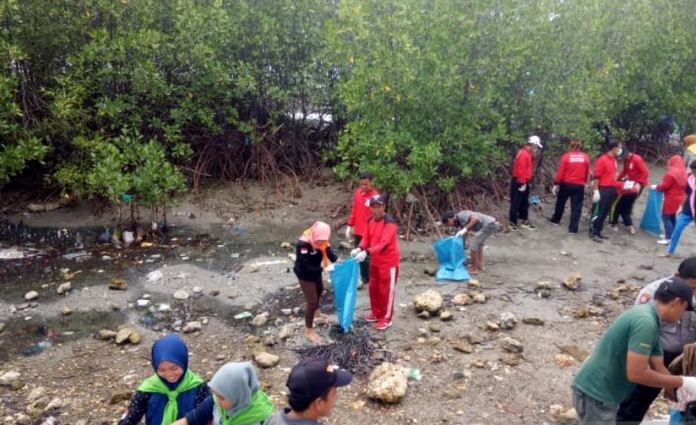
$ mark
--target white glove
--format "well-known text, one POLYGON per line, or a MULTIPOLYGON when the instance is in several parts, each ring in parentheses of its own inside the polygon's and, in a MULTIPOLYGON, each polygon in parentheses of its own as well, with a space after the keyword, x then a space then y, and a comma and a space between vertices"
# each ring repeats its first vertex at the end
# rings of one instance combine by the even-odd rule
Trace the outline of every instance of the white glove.
POLYGON ((559 185, 554 185, 552 189, 552 193, 554 196, 558 195, 559 187, 559 185))
POLYGON ((650 189, 657 190, 657 185, 654 184, 650 186, 650 189))
POLYGON ((526 190, 527 186, 527 184, 525 184, 521 185, 518 189, 518 191, 523 192, 526 190))
POLYGON ((592 202, 595 203, 596 203, 600 201, 600 194, 599 190, 595 190, 593 191, 592 202))
POLYGON ((329 264, 324 267, 323 266, 323 271, 326 272, 330 272, 334 271, 335 267, 333 263, 329 263, 329 264))
POLYGON ((345 235, 346 239, 350 239, 352 234, 353 228, 352 226, 347 226, 346 228, 345 235))
POLYGON ((696 394, 696 377, 692 376, 682 376, 683 381, 682 388, 683 388, 691 394, 696 394))
POLYGON ((359 248, 360 247, 354 249, 350 252, 350 256, 352 257, 356 257, 362 250, 363 249, 359 248))
POLYGON ((460 237, 466 234, 468 230, 466 227, 458 231, 455 235, 456 237, 460 237))
POLYGON ((626 180, 628 181, 625 181, 623 186, 623 190, 630 190, 634 188, 634 186, 638 186, 637 185, 634 181, 626 180))
POLYGON ((367 251, 360 251, 355 257, 355 259, 359 262, 361 262, 365 260, 367 256, 367 251))

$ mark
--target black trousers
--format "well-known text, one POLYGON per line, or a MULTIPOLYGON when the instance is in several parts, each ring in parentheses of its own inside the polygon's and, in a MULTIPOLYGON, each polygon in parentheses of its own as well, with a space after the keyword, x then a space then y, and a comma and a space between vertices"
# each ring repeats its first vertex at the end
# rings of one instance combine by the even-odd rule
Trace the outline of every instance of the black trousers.
POLYGON ((631 193, 629 194, 619 195, 611 212, 609 219, 609 223, 613 225, 617 224, 620 216, 625 226, 629 226, 633 225, 632 219, 631 217, 634 204, 638 196, 638 193, 631 193))
POLYGON ((528 183, 524 191, 519 191, 519 189, 522 185, 518 183, 514 177, 511 181, 510 190, 510 199, 509 222, 517 226, 518 219, 524 221, 528 221, 529 197, 529 185, 528 183))
MULTIPOLYGON (((369 278, 370 256, 367 256, 364 261, 359 263, 360 273, 363 284, 368 284, 369 278)), ((358 247, 362 239, 362 236, 354 235, 354 247, 358 247)))
MULTIPOLYGON (((621 403, 617 412, 617 423, 623 425, 637 425, 641 423, 651 404, 659 394, 662 389, 658 388, 649 387, 637 384, 631 394, 621 403)), ((663 352, 665 366, 669 365, 680 353, 663 352)))
POLYGON ((616 195, 616 191, 614 187, 599 187, 600 197, 598 214, 592 224, 593 226, 593 235, 597 236, 602 234, 604 223, 610 212, 613 201, 614 202, 616 195))
POLYGON ((574 184, 563 182, 560 184, 553 217, 552 215, 551 221, 555 223, 560 223, 565 207, 567 201, 570 197, 570 221, 568 229, 570 233, 577 233, 581 216, 584 194, 584 185, 580 184, 574 184))

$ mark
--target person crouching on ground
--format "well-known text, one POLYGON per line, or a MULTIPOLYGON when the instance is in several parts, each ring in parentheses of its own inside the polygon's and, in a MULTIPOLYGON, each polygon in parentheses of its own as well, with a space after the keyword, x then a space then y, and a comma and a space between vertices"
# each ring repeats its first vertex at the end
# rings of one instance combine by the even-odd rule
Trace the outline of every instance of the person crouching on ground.
POLYGON ((319 358, 307 358, 293 367, 287 380, 286 385, 289 390, 288 399, 289 406, 276 413, 266 421, 263 425, 321 425, 320 418, 327 417, 331 414, 337 398, 337 388, 349 385, 352 380, 352 376, 349 372, 329 364, 326 360, 319 358))
POLYGON ((170 334, 154 342, 151 352, 151 361, 155 374, 146 379, 138 388, 132 399, 126 412, 119 421, 117 425, 138 425, 144 415, 146 425, 169 425, 202 403, 210 394, 210 390, 203 380, 188 368, 188 350, 185 343, 175 334, 170 334))
POLYGON ((297 277, 305 299, 305 335, 308 340, 316 343, 322 341, 321 337, 313 328, 315 318, 326 317, 319 311, 319 301, 324 289, 322 277, 322 271, 330 272, 334 267, 333 263, 337 261, 337 257, 329 245, 331 230, 329 225, 317 220, 310 229, 305 230, 296 245, 296 258, 293 270, 297 277))
POLYGON ((373 216, 368 219, 367 231, 358 247, 351 251, 351 255, 361 262, 369 255, 371 259, 370 268, 369 293, 371 313, 365 316, 365 320, 369 322, 375 322, 375 328, 382 331, 392 325, 394 300, 399 268, 400 253, 397 241, 397 226, 395 220, 386 211, 385 199, 379 195, 370 199, 370 208, 373 216))
POLYGON ((483 252, 484 242, 491 236, 499 230, 499 224, 495 218, 481 213, 467 210, 464 210, 455 215, 452 211, 445 212, 442 217, 442 222, 448 226, 455 226, 460 229, 455 236, 464 238, 464 245, 466 248, 466 239, 470 232, 477 232, 470 241, 469 246, 471 254, 472 264, 468 271, 471 275, 483 270, 483 252))
POLYGON ((256 373, 250 362, 232 362, 224 365, 215 373, 208 385, 214 393, 194 410, 188 413, 185 418, 175 422, 171 425, 261 425, 274 413, 274 407, 268 396, 260 389, 256 373))

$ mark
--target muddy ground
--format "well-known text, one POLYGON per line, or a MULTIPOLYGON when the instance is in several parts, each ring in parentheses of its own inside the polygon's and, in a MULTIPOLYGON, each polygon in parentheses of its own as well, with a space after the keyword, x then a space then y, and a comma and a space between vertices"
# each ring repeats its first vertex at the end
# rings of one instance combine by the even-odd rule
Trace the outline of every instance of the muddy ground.
MULTIPOLYGON (((201 197, 190 196, 171 212, 172 239, 159 241, 154 247, 122 250, 92 243, 110 215, 98 215, 85 203, 39 214, 20 212, 10 219, 32 226, 79 229, 89 258, 70 260, 51 253, 43 257, 2 262, 0 289, 0 376, 9 370, 21 373, 21 389, 0 386, 0 422, 8 424, 34 422, 25 416, 31 390, 43 386, 47 399, 60 398, 59 407, 51 412, 60 424, 116 424, 128 401, 111 402, 113 397, 136 388, 140 381, 152 373, 148 356, 152 342, 166 331, 194 319, 205 322, 200 332, 182 334, 191 352, 190 368, 208 379, 224 361, 251 360, 259 346, 250 335, 263 339, 289 325, 296 335, 264 349, 281 357, 278 366, 258 372, 277 408, 284 406, 286 376, 305 344, 301 336, 302 320, 280 310, 302 306, 288 253, 280 244, 293 241, 315 219, 330 217, 351 195, 342 186, 326 182, 323 186, 303 187, 303 196, 295 199, 257 187, 244 189, 234 186, 209 187, 201 197), (96 338, 100 329, 115 329, 122 324, 142 334, 140 344, 119 346, 96 338), (269 313, 268 323, 257 328, 232 316, 244 311, 269 313), (109 281, 116 276, 129 284, 125 291, 108 290, 109 281), (58 284, 70 280, 72 289, 65 295, 56 295, 58 284), (23 294, 35 289, 40 297, 27 307, 23 294), (182 302, 171 295, 182 288, 193 296, 182 302), (149 298, 153 311, 136 306, 137 299, 149 298), (161 279, 147 280, 151 271, 162 271, 161 279), (170 305, 170 311, 159 312, 160 304, 170 305)), ((497 234, 486 249, 486 270, 477 277, 480 287, 453 283, 438 285, 423 270, 435 266, 431 235, 411 242, 400 241, 402 257, 394 326, 385 332, 367 331, 384 349, 379 355, 392 357, 401 365, 418 369, 423 379, 410 381, 407 397, 398 405, 383 405, 365 397, 366 375, 360 374, 351 386, 340 391, 336 409, 326 423, 378 423, 537 424, 557 422, 548 411, 552 404, 571 405, 570 383, 581 361, 558 365, 555 358, 568 346, 576 346, 575 356, 589 351, 612 319, 632 303, 639 286, 674 272, 680 260, 696 252, 696 233, 692 227, 685 231, 675 259, 659 259, 655 236, 643 232, 607 231, 611 239, 600 245, 586 237, 587 221, 582 222, 580 235, 568 235, 564 226, 554 226, 537 216, 532 216, 539 229, 497 234), (455 319, 450 322, 416 317, 411 298, 430 288, 442 293, 455 319), (459 308, 450 303, 454 294, 483 292, 489 301, 459 308), (488 331, 486 322, 496 322, 503 311, 513 313, 520 322, 511 330, 488 331), (512 356, 499 346, 504 336, 519 340, 525 348, 521 356, 512 356), (574 271, 582 275, 582 283, 575 292, 562 287, 563 280, 574 271), (474 341, 472 354, 459 352, 452 345, 464 341, 474 341), (552 288, 542 297, 535 289, 539 281, 547 281, 552 288), (523 318, 541 318, 543 325, 524 324, 523 318), (588 317, 576 318, 577 309, 590 309, 588 317)), ((359 292, 356 318, 367 311, 367 290, 359 292)), ((666 412, 666 403, 655 403, 650 415, 661 418, 666 412)), ((344 229, 338 229, 332 239, 336 246, 344 229)), ((329 338, 331 323, 319 328, 329 338)), ((639 220, 644 209, 641 202, 634 215, 639 220)), ((357 320, 358 332, 370 329, 357 320)), ((66 252, 81 252, 76 247, 68 246, 66 252)), ((330 296, 323 307, 331 312, 330 296)), ((338 223, 342 214, 327 221, 338 223)), ((544 204, 547 215, 553 205, 544 204)))

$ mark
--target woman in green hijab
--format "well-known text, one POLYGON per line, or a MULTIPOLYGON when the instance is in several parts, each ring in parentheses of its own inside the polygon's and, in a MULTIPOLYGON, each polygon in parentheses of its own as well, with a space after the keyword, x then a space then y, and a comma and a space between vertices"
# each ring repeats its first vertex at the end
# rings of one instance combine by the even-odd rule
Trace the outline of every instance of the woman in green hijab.
POLYGON ((207 425, 212 421, 213 425, 260 425, 274 413, 274 407, 269 398, 264 392, 260 390, 255 370, 250 362, 232 362, 226 364, 218 370, 208 384, 213 394, 194 410, 187 413, 185 418, 176 421, 171 425, 207 425))

